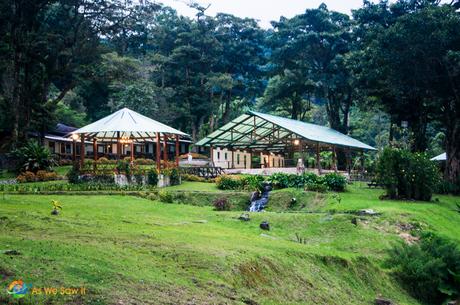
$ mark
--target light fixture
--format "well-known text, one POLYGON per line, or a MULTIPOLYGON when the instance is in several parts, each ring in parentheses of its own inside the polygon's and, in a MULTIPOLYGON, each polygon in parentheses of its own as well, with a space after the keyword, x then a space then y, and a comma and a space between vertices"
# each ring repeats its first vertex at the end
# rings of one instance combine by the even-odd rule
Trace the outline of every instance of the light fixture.
POLYGON ((119 142, 123 144, 129 144, 133 142, 132 138, 131 140, 130 137, 126 136, 124 136, 120 138, 119 142))
POLYGON ((78 134, 74 133, 75 134, 71 134, 73 135, 71 136, 74 141, 80 140, 78 139, 80 138, 78 134))
POLYGON ((297 145, 296 146, 300 144, 300 141, 297 139, 295 139, 293 143, 295 144, 293 145, 297 145))

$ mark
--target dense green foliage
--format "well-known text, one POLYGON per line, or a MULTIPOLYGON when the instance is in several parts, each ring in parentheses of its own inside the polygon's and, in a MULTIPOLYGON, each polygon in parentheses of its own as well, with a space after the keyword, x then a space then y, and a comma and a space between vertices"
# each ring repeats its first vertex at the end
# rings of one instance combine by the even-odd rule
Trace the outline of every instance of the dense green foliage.
POLYGON ((54 157, 47 148, 35 141, 29 141, 23 146, 12 153, 16 157, 18 167, 18 171, 28 171, 36 173, 40 170, 51 171, 53 166, 57 165, 54 157))
MULTIPOLYGON (((445 4, 431 0, 366 2, 350 16, 329 10, 324 4, 291 18, 282 18, 272 23, 272 29, 261 29, 255 20, 221 13, 213 17, 206 15, 206 8, 194 3, 189 4, 196 12, 196 19, 181 17, 171 8, 150 1, 135 2, 116 0, 87 1, 75 0, 65 3, 55 0, 20 2, 6 0, 0 5, 0 77, 0 149, 20 146, 31 131, 41 133, 46 132, 58 121, 72 125, 81 125, 95 120, 121 107, 129 107, 153 118, 190 133, 195 140, 223 125, 246 109, 254 108, 329 126, 378 147, 389 144, 437 154, 447 150, 446 179, 455 185, 460 175, 459 97, 456 92, 460 81, 460 32, 460 19, 455 3, 445 4), (408 128, 400 128, 402 121, 408 121, 408 128)), ((338 148, 339 166, 344 167, 344 152, 338 148)))
POLYGON ((313 191, 323 192, 328 190, 340 192, 344 191, 346 187, 347 181, 343 175, 335 173, 329 173, 323 176, 318 176, 314 173, 306 172, 300 175, 280 173, 275 173, 267 177, 256 175, 240 176, 224 175, 217 178, 216 183, 217 187, 222 190, 248 190, 252 191, 257 190, 261 190, 264 181, 271 183, 272 187, 276 189, 290 188, 304 188, 313 191))
POLYGON ((390 254, 389 264, 395 268, 395 272, 400 280, 403 286, 407 288, 413 296, 427 304, 444 304, 445 301, 456 301, 460 295, 460 249, 457 243, 441 237, 431 234, 425 234, 421 239, 420 244, 408 245, 406 244, 393 248, 390 254))
POLYGON ((381 154, 378 159, 377 170, 377 177, 379 182, 386 188, 388 197, 392 199, 400 198, 407 199, 423 200, 427 201, 431 200, 432 195, 439 183, 440 179, 437 167, 424 153, 412 153, 406 150, 386 148, 381 154))

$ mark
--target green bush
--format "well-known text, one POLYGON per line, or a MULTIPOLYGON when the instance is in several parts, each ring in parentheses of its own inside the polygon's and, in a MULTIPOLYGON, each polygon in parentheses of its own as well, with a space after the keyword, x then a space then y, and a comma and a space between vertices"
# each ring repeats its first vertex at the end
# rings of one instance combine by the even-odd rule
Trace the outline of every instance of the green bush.
POLYGON ((241 178, 242 184, 244 189, 250 191, 261 191, 263 188, 263 183, 265 180, 263 176, 257 175, 246 175, 248 176, 244 176, 241 178))
POLYGON ((305 190, 315 192, 323 193, 327 192, 328 188, 325 184, 317 183, 309 183, 305 185, 305 190))
POLYGON ((244 181, 238 176, 224 175, 222 175, 217 178, 216 179, 216 184, 218 189, 225 190, 240 190, 244 189, 244 181))
POLYGON ((158 171, 155 169, 153 168, 149 170, 147 174, 147 182, 148 184, 153 186, 157 186, 158 182, 158 171))
POLYGON ((227 197, 222 197, 220 198, 216 198, 213 202, 214 209, 217 211, 230 211, 231 209, 231 204, 227 197))
POLYGON ((40 170, 52 171, 53 166, 57 165, 57 163, 53 156, 48 149, 34 140, 30 140, 22 147, 13 151, 12 154, 17 161, 18 166, 19 166, 18 170, 22 172, 29 171, 35 173, 40 170))
POLYGON ((80 182, 79 179, 80 172, 76 166, 72 166, 72 168, 68 171, 67 176, 68 182, 72 184, 75 184, 80 182))
POLYGON ((386 196, 392 199, 411 199, 429 201, 439 182, 440 174, 435 164, 423 153, 412 153, 406 150, 390 148, 386 148, 379 157, 377 163, 377 179, 386 189, 386 196))
POLYGON ((160 201, 166 203, 173 203, 174 199, 174 197, 172 193, 166 190, 162 189, 161 189, 158 194, 160 201))
POLYGON ((274 189, 279 189, 288 188, 290 183, 289 174, 281 173, 273 173, 269 178, 269 182, 271 182, 274 189))
POLYGON ((212 180, 210 179, 206 179, 202 177, 196 175, 188 174, 182 174, 181 176, 184 181, 199 182, 209 182, 212 180))
POLYGON ((400 281, 413 296, 423 302, 430 304, 444 304, 443 302, 450 300, 456 300, 460 295, 460 250, 454 242, 429 233, 422 236, 420 244, 398 246, 391 250, 390 257, 388 263, 395 269, 395 273, 400 281))
POLYGON ((173 185, 179 185, 181 181, 180 173, 178 168, 173 168, 169 170, 168 174, 170 178, 170 184, 173 185))
POLYGON ((326 185, 328 189, 338 192, 342 192, 345 190, 347 182, 345 177, 342 175, 335 173, 329 173, 323 176, 324 185, 326 185))
POLYGON ((436 187, 435 193, 440 194, 456 194, 460 193, 460 186, 452 183, 451 182, 440 179, 436 187))

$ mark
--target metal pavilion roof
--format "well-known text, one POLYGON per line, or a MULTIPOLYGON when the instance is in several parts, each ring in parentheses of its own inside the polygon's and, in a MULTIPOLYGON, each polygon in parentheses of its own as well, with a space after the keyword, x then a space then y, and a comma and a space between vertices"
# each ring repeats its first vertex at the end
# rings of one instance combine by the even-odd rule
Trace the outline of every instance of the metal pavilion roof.
POLYGON ((374 150, 376 149, 349 136, 327 127, 285 118, 253 111, 248 111, 247 113, 240 116, 212 133, 200 141, 195 145, 204 146, 223 146, 242 149, 281 150, 287 145, 287 140, 298 138, 313 142, 342 147, 346 147, 363 150, 374 150))
POLYGON ((430 160, 435 161, 445 161, 447 160, 447 156, 446 153, 443 153, 441 154, 430 159, 430 160))
POLYGON ((185 133, 159 122, 138 113, 127 108, 124 108, 116 112, 93 123, 71 132, 70 135, 75 134, 85 134, 86 138, 111 139, 117 138, 119 132, 119 137, 129 137, 135 139, 145 139, 154 138, 157 133, 178 135, 181 136, 190 136, 185 133))

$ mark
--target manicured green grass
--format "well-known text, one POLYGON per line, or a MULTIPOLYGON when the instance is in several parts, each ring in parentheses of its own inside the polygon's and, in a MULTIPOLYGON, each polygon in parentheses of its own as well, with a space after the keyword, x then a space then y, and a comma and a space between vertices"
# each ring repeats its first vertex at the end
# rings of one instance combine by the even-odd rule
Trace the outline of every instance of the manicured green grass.
MULTIPOLYGON (((53 296, 27 296, 22 304, 256 304, 346 304, 371 304, 378 293, 400 304, 419 304, 403 290, 384 267, 383 262, 391 245, 402 241, 398 234, 398 222, 411 221, 423 222, 422 227, 435 230, 439 233, 454 238, 459 232, 460 213, 452 210, 457 197, 439 196, 439 203, 414 203, 379 201, 380 190, 371 190, 352 186, 348 192, 341 194, 341 203, 326 196, 321 204, 311 207, 311 213, 250 213, 251 221, 243 222, 237 219, 241 212, 217 212, 208 207, 161 203, 128 196, 84 196, 6 195, 0 198, 0 251, 17 250, 21 255, 7 255, 0 253, 0 286, 5 287, 11 280, 20 278, 36 287, 86 286, 88 295, 75 297, 53 296), (383 214, 378 217, 361 217, 356 226, 350 222, 356 216, 336 211, 348 211, 369 207, 383 214), (60 215, 52 217, 50 202, 53 198, 60 200, 64 207, 60 215), (271 231, 262 231, 258 225, 266 219, 271 225, 271 231)), ((213 184, 199 184, 190 182, 174 188, 211 191, 213 184)), ((2 289, 0 303, 15 303, 2 289)))
POLYGON ((64 166, 58 166, 54 168, 54 170, 58 175, 62 176, 66 176, 66 175, 70 170, 73 167, 70 165, 66 165, 64 166))
POLYGON ((180 185, 179 185, 168 187, 165 189, 172 191, 195 191, 214 192, 220 192, 222 191, 217 188, 215 183, 196 182, 186 181, 182 181, 184 182, 180 185))

